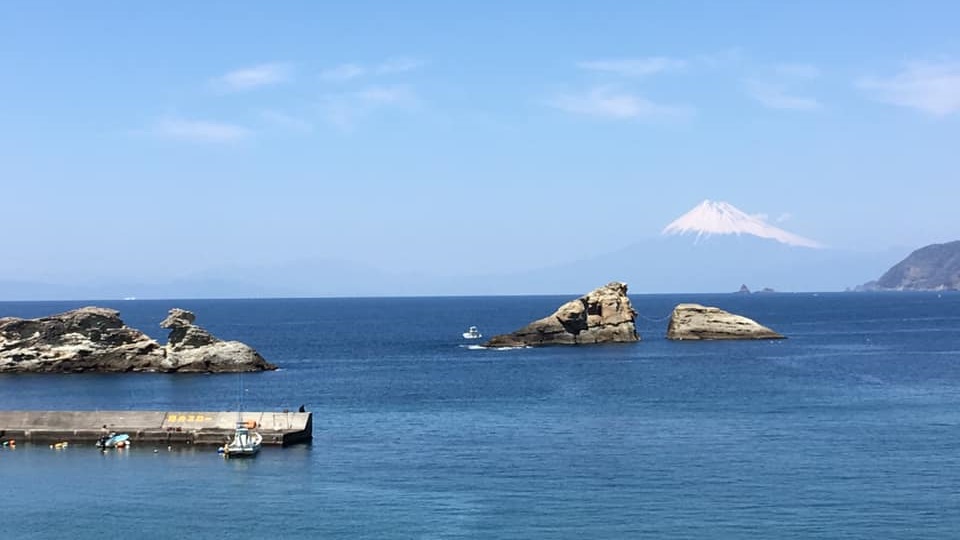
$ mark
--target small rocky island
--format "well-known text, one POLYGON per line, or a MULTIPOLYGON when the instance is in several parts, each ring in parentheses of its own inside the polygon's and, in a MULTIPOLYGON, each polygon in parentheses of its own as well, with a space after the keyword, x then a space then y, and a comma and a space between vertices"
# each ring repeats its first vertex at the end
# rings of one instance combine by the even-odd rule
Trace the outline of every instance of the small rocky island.
POLYGON ((38 319, 0 318, 0 372, 70 373, 83 372, 245 372, 277 369, 252 348, 240 342, 219 340, 194 323, 194 314, 176 307, 160 325, 171 330, 167 345, 161 345, 141 331, 126 326, 116 310, 99 307, 86 307, 38 319))
POLYGON ((671 315, 666 338, 672 340, 740 340, 763 339, 784 339, 784 336, 746 317, 730 313, 718 308, 689 303, 677 305, 671 315))
POLYGON ((562 306, 553 314, 533 322, 512 333, 494 336, 484 345, 488 347, 516 347, 554 345, 582 345, 587 344, 636 342, 640 340, 635 327, 636 314, 627 295, 627 284, 618 282, 612 282, 562 306))
POLYGON ((860 286, 857 290, 878 291, 920 291, 943 290, 960 290, 960 240, 947 243, 928 245, 913 252, 882 275, 879 279, 860 286))

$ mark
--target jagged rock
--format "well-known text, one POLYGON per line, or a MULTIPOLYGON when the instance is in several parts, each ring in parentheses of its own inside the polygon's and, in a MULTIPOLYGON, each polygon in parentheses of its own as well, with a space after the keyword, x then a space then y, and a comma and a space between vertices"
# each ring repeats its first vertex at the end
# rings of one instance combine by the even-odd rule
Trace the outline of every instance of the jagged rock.
POLYGON ((192 312, 178 308, 173 308, 168 313, 168 317, 160 323, 161 328, 171 329, 168 339, 168 349, 185 349, 214 344, 220 341, 204 329, 193 324, 196 318, 192 312))
POLYGON ((161 323, 161 327, 171 329, 165 349, 166 354, 165 363, 171 370, 183 372, 223 372, 256 371, 276 369, 274 365, 268 363, 252 348, 238 341, 222 341, 212 335, 204 329, 193 324, 195 316, 192 312, 178 308, 174 308, 169 311, 168 317, 161 323))
POLYGON ((737 340, 760 339, 785 339, 782 335, 746 317, 730 313, 716 307, 691 304, 677 304, 670 318, 667 333, 667 339, 676 340, 737 340))
POLYGON ((749 288, 744 284, 743 283, 737 292, 739 293, 746 294, 750 294, 751 292, 749 288))
POLYGON ((535 321, 512 333, 494 336, 484 345, 488 347, 511 347, 553 345, 573 345, 605 343, 635 342, 641 340, 635 329, 636 314, 627 295, 627 284, 612 282, 562 306, 552 315, 535 321))
POLYGON ((38 319, 0 318, 0 372, 30 372, 53 373, 85 372, 174 371, 203 371, 207 372, 250 371, 275 368, 247 346, 234 342, 222 342, 192 324, 194 314, 180 310, 170 310, 181 312, 171 334, 183 329, 184 338, 176 344, 164 347, 141 331, 125 326, 116 310, 99 307, 85 307, 75 310, 38 319))

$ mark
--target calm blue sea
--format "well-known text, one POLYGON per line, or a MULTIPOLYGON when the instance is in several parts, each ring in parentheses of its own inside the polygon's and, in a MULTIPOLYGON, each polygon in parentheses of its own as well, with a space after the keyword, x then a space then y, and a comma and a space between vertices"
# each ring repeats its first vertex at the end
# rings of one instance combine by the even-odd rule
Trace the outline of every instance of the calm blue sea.
MULTIPOLYGON (((960 538, 960 293, 774 294, 745 295, 630 295, 640 315, 641 343, 581 348, 482 350, 467 348, 459 333, 476 324, 486 336, 509 331, 550 313, 572 296, 355 299, 214 300, 0 303, 0 315, 41 316, 89 304, 116 307, 128 324, 165 340, 158 324, 172 306, 194 310, 200 324, 222 338, 246 341, 282 370, 243 376, 246 409, 291 410, 303 404, 316 415, 313 445, 266 449, 254 460, 222 460, 213 449, 136 447, 122 454, 75 445, 63 451, 26 445, 0 451, 0 528, 7 537, 111 538, 236 537, 293 538, 805 538, 960 538), (667 342, 663 336, 672 306, 687 300, 713 305, 754 318, 788 336, 789 340, 761 342, 667 342)), ((88 409, 231 410, 237 406, 237 375, 82 374, 78 375, 0 375, 0 409, 88 409)))

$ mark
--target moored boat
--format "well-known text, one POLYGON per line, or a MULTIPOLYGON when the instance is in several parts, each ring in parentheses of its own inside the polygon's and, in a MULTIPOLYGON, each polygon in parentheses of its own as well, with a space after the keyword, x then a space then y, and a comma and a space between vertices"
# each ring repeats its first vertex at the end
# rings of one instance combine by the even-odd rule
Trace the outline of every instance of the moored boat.
POLYGON ((235 457, 254 456, 260 451, 262 440, 262 435, 254 430, 257 423, 253 421, 237 422, 233 439, 221 448, 221 452, 227 457, 235 457))

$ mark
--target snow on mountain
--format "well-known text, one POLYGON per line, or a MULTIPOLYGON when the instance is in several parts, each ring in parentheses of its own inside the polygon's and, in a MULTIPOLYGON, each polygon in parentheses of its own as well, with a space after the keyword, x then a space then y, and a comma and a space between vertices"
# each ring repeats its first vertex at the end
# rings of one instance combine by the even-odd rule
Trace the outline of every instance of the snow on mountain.
POLYGON ((696 234, 698 239, 703 236, 717 235, 744 234, 773 240, 787 245, 814 248, 824 247, 819 242, 797 235, 771 225, 759 217, 749 215, 728 203, 718 201, 704 200, 703 202, 665 227, 661 234, 668 235, 696 234))

